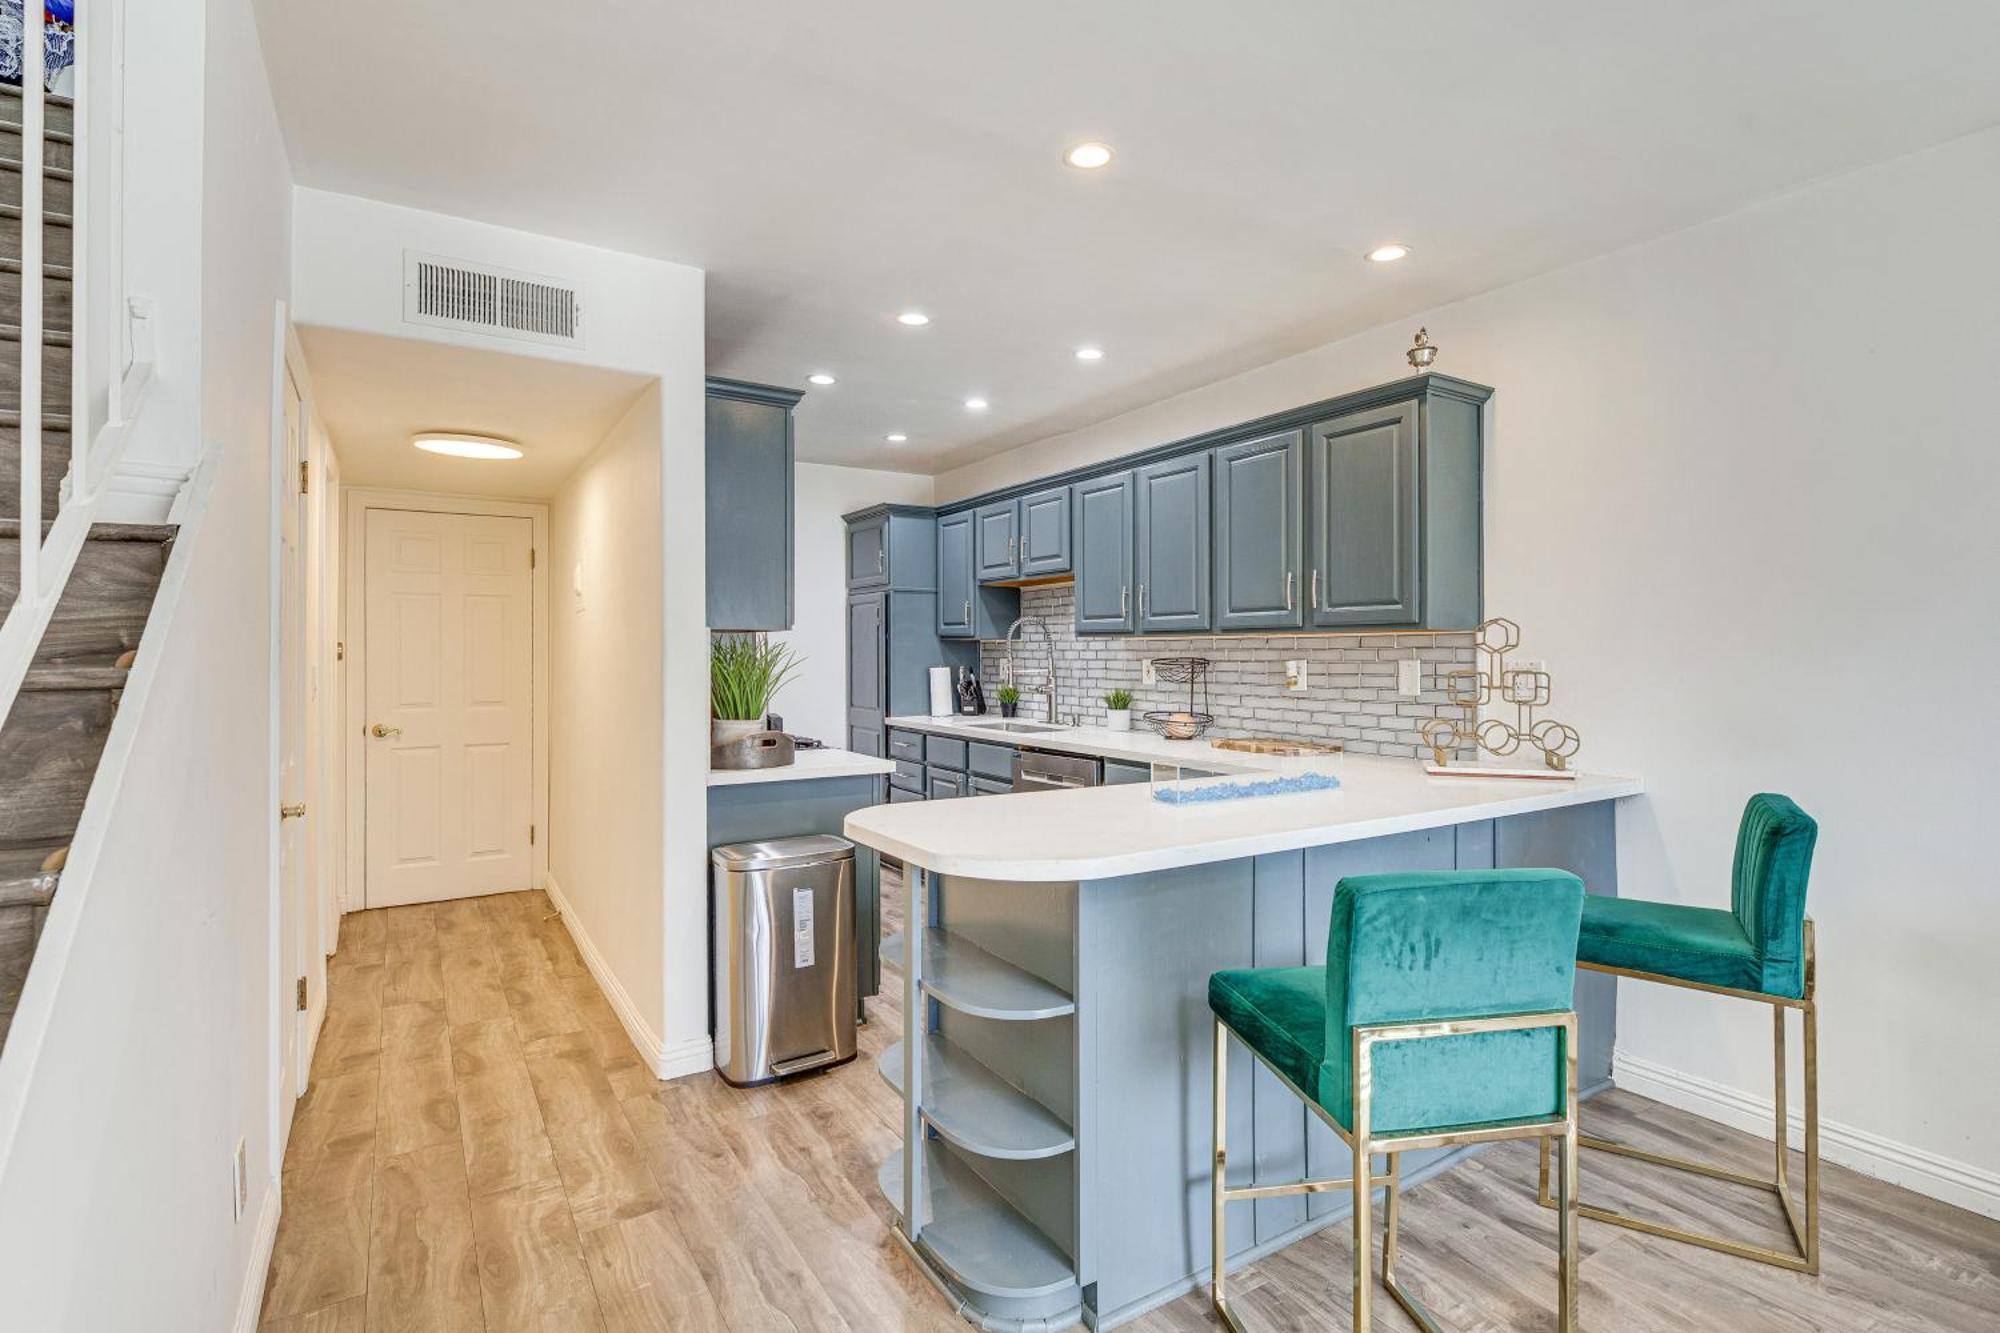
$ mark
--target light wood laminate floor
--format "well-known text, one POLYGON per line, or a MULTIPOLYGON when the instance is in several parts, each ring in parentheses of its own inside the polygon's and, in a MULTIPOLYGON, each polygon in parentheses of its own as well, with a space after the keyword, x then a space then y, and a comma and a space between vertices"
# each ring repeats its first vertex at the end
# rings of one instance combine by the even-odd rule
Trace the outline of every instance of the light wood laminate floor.
MULTIPOLYGON (((347 917, 331 974, 329 1012, 286 1156, 283 1216, 268 1276, 262 1326, 268 1333, 569 1333, 965 1329, 892 1241, 874 1169, 899 1142, 900 1104, 874 1071, 875 1056, 902 1031, 894 995, 871 1002, 859 1061, 779 1088, 735 1091, 710 1074, 659 1084, 649 1074, 539 892, 362 913, 347 917)), ((1830 1166, 1825 1171, 1824 1277, 1814 1280, 1585 1221, 1582 1305, 1583 1328, 1611 1333, 1716 1329, 1736 1333, 2000 1330, 2000 1224, 1830 1166)), ((1403 1276, 1454 1331, 1553 1329, 1553 1216, 1532 1203, 1533 1150, 1504 1144, 1406 1195, 1403 1276)), ((1237 1275, 1239 1306, 1271 1332, 1347 1328, 1348 1237, 1335 1227, 1237 1275)), ((1625 1162, 1586 1155, 1586 1198, 1777 1239, 1784 1233, 1775 1205, 1748 1194, 1719 1205, 1625 1162)), ((1763 1165, 1766 1151, 1753 1140, 1626 1093, 1609 1093, 1589 1103, 1585 1123, 1596 1132, 1763 1165)), ((1218 1328, 1197 1292, 1127 1327, 1145 1333, 1218 1328)), ((1379 1298, 1376 1328, 1402 1333, 1414 1326, 1379 1298)))

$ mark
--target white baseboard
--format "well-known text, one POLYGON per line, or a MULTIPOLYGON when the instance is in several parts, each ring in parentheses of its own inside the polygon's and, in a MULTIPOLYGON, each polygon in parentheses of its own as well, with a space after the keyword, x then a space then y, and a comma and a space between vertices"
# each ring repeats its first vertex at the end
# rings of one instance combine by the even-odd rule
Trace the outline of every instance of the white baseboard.
POLYGON ((712 1043, 705 1038, 666 1045, 651 1027, 572 910, 553 874, 545 876, 545 891, 561 916, 585 963, 635 1046, 652 1063, 656 1077, 663 1081, 714 1068, 712 1043))
POLYGON ((237 1309, 232 1324, 232 1333, 254 1333, 258 1326, 265 1286, 282 1210, 281 1183, 274 1179, 265 1193, 264 1203, 259 1213, 248 1266, 245 1272, 237 1309))
MULTIPOLYGON (((1822 1117, 1820 1128, 1822 1159, 1988 1217, 2000 1218, 2000 1174, 1822 1117)), ((1614 1051, 1613 1083, 1620 1088, 1767 1139, 1773 1138, 1773 1101, 1628 1054, 1621 1048, 1614 1051)), ((1803 1144, 1803 1112, 1795 1107, 1790 1110, 1788 1138, 1795 1148, 1803 1144)))

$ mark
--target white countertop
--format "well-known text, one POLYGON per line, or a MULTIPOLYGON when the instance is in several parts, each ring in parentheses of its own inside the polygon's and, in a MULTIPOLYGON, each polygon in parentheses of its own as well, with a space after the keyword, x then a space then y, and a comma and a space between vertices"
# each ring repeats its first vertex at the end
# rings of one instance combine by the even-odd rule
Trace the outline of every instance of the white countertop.
POLYGON ((719 787, 846 777, 884 775, 896 770, 893 761, 847 750, 827 748, 797 750, 794 764, 777 767, 740 770, 709 770, 708 787, 719 787))
POLYGON ((880 805, 853 812, 844 823, 846 837, 936 872, 980 878, 1043 881, 1097 879, 1344 842, 1638 795, 1644 789, 1639 779, 1581 773, 1574 781, 1431 777, 1418 759, 1352 755, 1298 758, 1217 751, 1205 742, 1169 742, 1148 732, 1116 733, 1094 727, 1031 735, 993 732, 948 719, 893 718, 888 725, 1142 762, 1168 758, 1204 770, 1281 775, 1324 771, 1340 777, 1342 789, 1192 805, 1171 805, 1154 800, 1150 783, 880 805))

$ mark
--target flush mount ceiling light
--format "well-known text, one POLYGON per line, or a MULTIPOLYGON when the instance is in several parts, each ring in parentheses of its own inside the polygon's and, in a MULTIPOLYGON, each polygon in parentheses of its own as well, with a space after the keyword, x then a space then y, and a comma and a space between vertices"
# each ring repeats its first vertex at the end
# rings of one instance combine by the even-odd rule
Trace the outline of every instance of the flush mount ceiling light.
POLYGON ((1094 346, 1081 346, 1076 349, 1074 354, 1077 360, 1085 362, 1095 362, 1103 359, 1104 353, 1101 348, 1094 346))
POLYGON ((1388 243, 1371 250, 1366 256, 1370 261, 1378 263, 1390 263, 1406 257, 1409 253, 1408 247, 1399 243, 1388 243))
POLYGON ((898 322, 908 327, 921 327, 930 323, 930 316, 920 311, 911 310, 900 313, 896 317, 898 322))
POLYGON ((431 453, 461 458, 485 460, 505 460, 523 458, 523 450, 512 442, 495 437, 462 433, 434 433, 420 433, 412 437, 412 444, 417 448, 431 453))
POLYGON ((893 444, 898 444, 906 442, 908 438, 906 434, 900 433, 892 433, 885 436, 886 441, 893 444))
POLYGON ((984 398, 975 396, 964 399, 964 406, 968 411, 981 412, 987 410, 988 402, 984 398))
POLYGON ((1082 170, 1095 170, 1106 166, 1115 156, 1111 147, 1103 143, 1091 141, 1077 144, 1066 152, 1064 160, 1067 165, 1082 170))
POLYGON ((828 373, 821 372, 808 375, 809 383, 819 386, 830 386, 836 383, 836 377, 828 373))

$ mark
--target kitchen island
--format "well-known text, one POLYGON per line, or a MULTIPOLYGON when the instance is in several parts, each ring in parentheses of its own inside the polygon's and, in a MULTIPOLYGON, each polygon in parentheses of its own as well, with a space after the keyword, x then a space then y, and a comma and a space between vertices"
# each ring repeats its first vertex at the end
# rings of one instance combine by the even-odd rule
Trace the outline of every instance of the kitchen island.
MULTIPOLYGON (((911 1253, 974 1325, 1009 1330, 1121 1324, 1208 1278, 1211 1032, 1206 978, 1221 968, 1322 964, 1335 884, 1346 874, 1549 865, 1578 873, 1592 893, 1616 893, 1614 801, 1642 790, 1636 779, 1584 775, 1571 782, 1428 777, 1417 761, 1368 757, 1286 758, 1221 751, 1197 741, 1167 751, 1182 765, 1211 772, 1338 775, 1341 789, 1189 806, 1161 803, 1148 783, 869 807, 847 816, 844 833, 856 842, 905 861, 909 930, 883 942, 883 962, 901 972, 908 1022, 904 1041, 885 1055, 881 1073, 904 1094, 905 1148, 882 1165, 881 1182, 911 1253)), ((1230 1160, 1249 1164, 1240 1184, 1346 1174, 1347 1148, 1239 1046, 1233 1050, 1230 1160)), ((1240 1202, 1230 1224, 1240 1262, 1346 1216, 1343 1196, 1313 1195, 1240 1202)), ((1610 977, 1579 977, 1579 1074, 1585 1089, 1607 1084, 1615 1018, 1610 977)), ((1138 756, 1168 742, 1120 734, 1109 744, 1078 731, 1009 737, 1029 746, 1138 756)), ((1443 1168, 1452 1155, 1408 1153, 1404 1166, 1412 1179, 1443 1168)))

